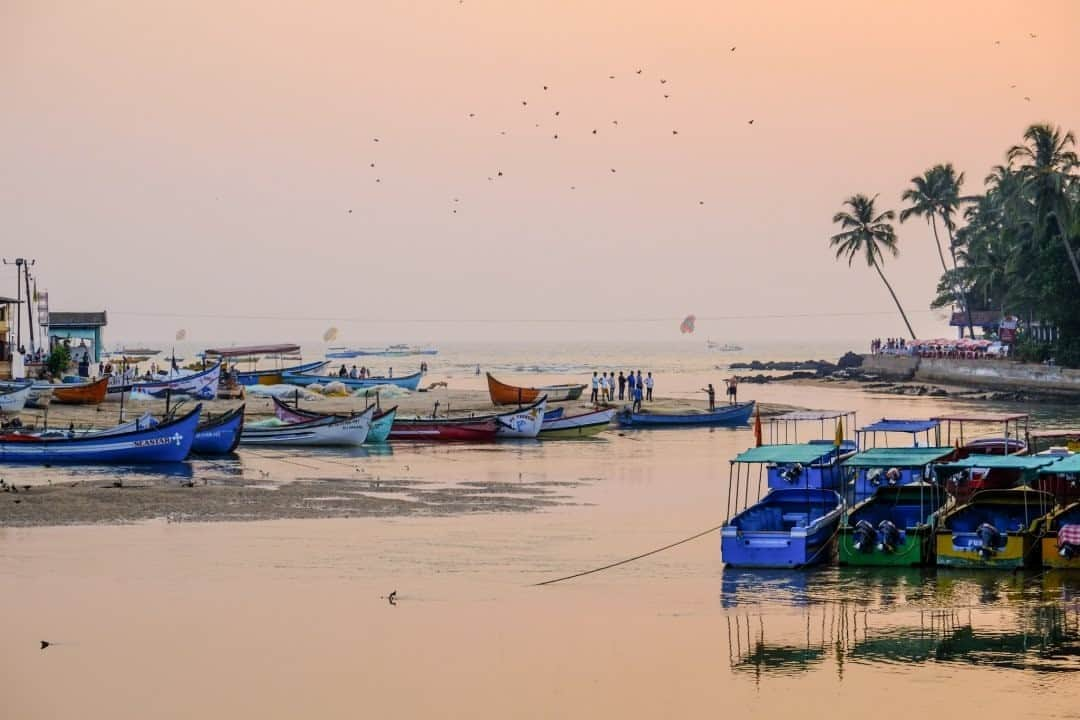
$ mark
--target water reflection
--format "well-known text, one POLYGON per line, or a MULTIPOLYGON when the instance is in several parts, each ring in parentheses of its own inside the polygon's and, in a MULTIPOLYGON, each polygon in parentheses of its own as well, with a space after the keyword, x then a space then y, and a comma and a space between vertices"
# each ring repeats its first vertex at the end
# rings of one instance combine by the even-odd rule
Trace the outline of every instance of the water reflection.
POLYGON ((744 571, 725 571, 722 581, 722 606, 731 610, 726 617, 730 665, 734 674, 749 674, 758 682, 766 677, 808 673, 818 669, 833 672, 842 680, 848 664, 913 666, 933 662, 1056 672, 1080 672, 1080 576, 1057 572, 1032 574, 936 572, 932 570, 836 569, 822 572, 778 574, 744 571))

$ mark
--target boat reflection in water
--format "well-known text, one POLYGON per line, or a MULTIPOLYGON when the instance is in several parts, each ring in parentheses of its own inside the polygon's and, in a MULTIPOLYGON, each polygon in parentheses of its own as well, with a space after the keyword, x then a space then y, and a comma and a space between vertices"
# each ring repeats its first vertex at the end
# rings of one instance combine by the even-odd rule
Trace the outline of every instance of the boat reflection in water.
POLYGON ((785 584, 779 572, 725 570, 722 579, 722 604, 724 608, 730 667, 735 675, 751 675, 756 683, 770 677, 825 671, 843 679, 845 668, 851 665, 906 665, 909 673, 923 663, 948 663, 1047 672, 1080 672, 1080 577, 1066 573, 1022 574, 937 572, 931 568, 841 568, 801 574, 785 584))

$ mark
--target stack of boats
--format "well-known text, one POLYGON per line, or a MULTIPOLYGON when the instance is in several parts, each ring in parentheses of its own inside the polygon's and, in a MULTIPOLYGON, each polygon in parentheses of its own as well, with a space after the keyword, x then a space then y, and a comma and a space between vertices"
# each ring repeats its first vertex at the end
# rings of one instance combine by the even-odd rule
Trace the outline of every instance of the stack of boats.
MULTIPOLYGON (((731 566, 794 568, 835 561, 845 565, 974 567, 1015 569, 1022 567, 1080 568, 1080 457, 1062 446, 1029 455, 1028 442, 1009 432, 1028 420, 1026 415, 960 414, 920 421, 883 420, 858 430, 855 442, 843 440, 842 425, 838 425, 836 438, 803 443, 759 445, 732 459, 727 520, 722 530, 721 548, 724 561, 731 566), (977 424, 999 423, 1006 429, 1002 436, 941 443, 942 422, 954 425, 977 424), (896 447, 859 447, 884 433, 907 433, 912 439, 911 445, 896 447), (925 432, 932 444, 918 444, 925 432), (764 495, 759 487, 763 476, 766 484, 764 495)), ((847 413, 823 412, 814 417, 838 419, 847 413)))

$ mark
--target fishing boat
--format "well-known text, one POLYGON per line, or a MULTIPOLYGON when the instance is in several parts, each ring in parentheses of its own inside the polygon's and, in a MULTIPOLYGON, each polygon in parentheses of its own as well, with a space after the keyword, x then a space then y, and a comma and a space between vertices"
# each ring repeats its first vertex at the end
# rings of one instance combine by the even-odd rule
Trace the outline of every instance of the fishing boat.
POLYGON ((81 464, 131 464, 177 462, 185 460, 191 449, 202 408, 200 404, 185 415, 149 428, 114 434, 88 434, 76 437, 40 437, 28 434, 12 433, 0 435, 0 462, 50 464, 68 463, 81 464))
POLYGON ((499 427, 495 419, 490 417, 485 419, 456 419, 436 418, 396 419, 390 433, 390 440, 432 442, 490 442, 495 441, 499 427))
POLYGON ((245 406, 241 405, 237 408, 224 413, 215 418, 208 418, 197 427, 191 453, 198 455, 226 455, 234 452, 239 444, 244 420, 245 406))
POLYGON ((328 347, 324 355, 327 359, 351 359, 360 356, 364 354, 362 350, 338 346, 340 347, 328 347))
POLYGON ((945 432, 944 444, 951 445, 955 443, 959 445, 959 457, 965 457, 972 454, 983 455, 1005 455, 1024 454, 1027 450, 1027 443, 1024 439, 1029 431, 1029 415, 1025 413, 952 413, 932 418, 944 426, 945 432), (981 426, 1000 425, 1002 429, 1001 434, 973 438, 965 435, 965 428, 971 425, 981 426), (953 430, 954 424, 956 428, 955 438, 953 430))
POLYGON ((706 340, 706 346, 708 349, 720 352, 736 352, 744 350, 741 346, 735 344, 725 343, 718 343, 711 340, 706 340))
POLYGON ((944 512, 936 529, 936 562, 937 566, 1013 569, 1039 563, 1040 544, 1038 540, 1041 524, 1053 505, 1051 495, 1023 486, 1015 488, 984 490, 973 495, 969 502, 944 512))
POLYGON ((609 428, 616 411, 615 409, 608 409, 568 416, 561 415, 549 420, 546 415, 538 436, 542 440, 559 439, 571 439, 592 437, 609 428))
POLYGON ((117 395, 127 392, 138 392, 158 398, 164 398, 169 395, 185 395, 210 401, 216 397, 221 374, 221 363, 217 364, 203 371, 185 375, 180 375, 161 380, 139 381, 126 384, 109 385, 107 391, 117 395))
POLYGON ((98 380, 84 383, 66 383, 58 384, 53 387, 53 401, 62 404, 99 404, 104 401, 109 388, 109 377, 104 377, 98 380))
POLYGON ((866 566, 916 566, 932 564, 935 545, 933 529, 936 514, 945 503, 947 496, 938 486, 924 482, 901 485, 882 485, 869 497, 848 511, 840 527, 838 543, 838 560, 841 565, 866 566))
POLYGON ((859 503, 874 495, 881 487, 893 487, 932 481, 935 477, 934 464, 951 459, 956 451, 951 447, 910 447, 888 448, 882 447, 865 450, 844 461, 845 472, 849 475, 844 494, 849 505, 859 503))
POLYGON ((941 463, 935 470, 940 483, 959 503, 966 502, 975 494, 985 490, 995 489, 999 490, 1012 488, 1022 484, 1033 484, 1042 468, 1058 461, 1059 456, 1049 455, 976 455, 941 463))
POLYGON ((317 383, 322 384, 337 382, 352 390, 372 388, 383 385, 390 385, 413 391, 417 390, 423 373, 419 372, 404 376, 394 377, 378 377, 354 378, 331 375, 317 375, 309 373, 283 372, 282 377, 284 383, 304 387, 317 383))
POLYGON ((551 409, 545 410, 544 417, 544 421, 546 422, 562 418, 564 415, 565 407, 558 407, 551 409))
POLYGON ((42 409, 47 407, 51 402, 53 398, 53 385, 45 380, 38 380, 33 383, 26 401, 26 407, 42 409))
POLYGON ((1067 429, 1039 430, 1029 432, 1027 436, 1030 443, 1029 452, 1036 453, 1053 451, 1059 454, 1070 452, 1080 452, 1080 428, 1071 428, 1067 429))
POLYGON ((32 383, 28 382, 6 384, 0 388, 0 415, 16 415, 24 409, 32 388, 32 383))
POLYGON ((316 361, 279 369, 269 369, 249 371, 239 371, 235 373, 238 383, 243 386, 264 385, 276 385, 284 383, 284 373, 317 373, 328 365, 330 361, 316 361))
MULTIPOLYGON (((385 411, 376 410, 372 418, 367 438, 365 442, 369 444, 386 442, 389 437, 397 412, 397 405, 385 411)), ((289 405, 278 398, 274 396, 273 401, 276 417, 281 421, 287 423, 300 423, 331 416, 327 414, 301 409, 295 405, 289 405)))
POLYGON ((242 429, 240 443, 246 446, 278 446, 301 447, 321 446, 358 447, 364 443, 367 437, 375 408, 371 407, 361 413, 344 418, 329 416, 299 423, 278 426, 254 428, 249 426, 242 429))
POLYGON ((1057 569, 1080 569, 1080 502, 1075 502, 1059 508, 1049 515, 1045 524, 1045 532, 1041 541, 1042 566, 1057 569))
POLYGON ((747 402, 718 407, 712 411, 673 414, 638 412, 626 409, 618 414, 618 422, 623 427, 663 427, 686 426, 739 426, 747 424, 755 406, 754 400, 747 402))
POLYGON ((773 489, 758 502, 730 518, 721 530, 721 547, 723 562, 734 567, 781 568, 796 568, 821 563, 830 559, 833 540, 842 515, 842 500, 834 490, 811 488, 773 489))
POLYGON ((498 405, 524 404, 533 403, 542 396, 546 395, 549 402, 558 402, 575 400, 580 398, 586 386, 582 384, 569 384, 545 386, 534 388, 528 388, 509 385, 496 380, 489 372, 487 378, 488 388, 493 404, 498 405))

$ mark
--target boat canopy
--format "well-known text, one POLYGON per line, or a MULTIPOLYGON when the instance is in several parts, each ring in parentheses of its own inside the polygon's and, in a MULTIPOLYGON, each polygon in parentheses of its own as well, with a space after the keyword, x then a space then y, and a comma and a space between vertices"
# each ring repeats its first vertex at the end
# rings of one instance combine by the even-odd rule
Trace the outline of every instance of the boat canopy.
POLYGON ((948 470, 972 469, 976 468, 1029 471, 1038 469, 1058 462, 1061 456, 1043 455, 1024 456, 1014 455, 973 455, 966 458, 941 463, 939 467, 948 470))
POLYGON ((961 413, 937 416, 931 419, 941 422, 949 421, 958 422, 983 423, 1003 423, 1020 421, 1029 418, 1029 414, 1025 413, 979 413, 961 413))
POLYGON ((872 448, 858 453, 843 462, 843 466, 857 468, 875 468, 886 467, 909 468, 920 468, 945 458, 955 451, 953 447, 916 447, 914 448, 872 448))
POLYGON ((781 444, 777 445, 764 445, 748 449, 734 458, 732 462, 744 463, 811 464, 821 460, 831 454, 836 450, 835 446, 819 444, 781 444))
POLYGON ((1039 474, 1065 474, 1080 473, 1080 455, 1056 456, 1030 456, 1033 458, 1038 457, 1049 458, 1057 461, 1051 464, 1045 465, 1039 470, 1039 474))
POLYGON ((1080 428, 1070 428, 1066 429, 1034 430, 1030 432, 1030 437, 1037 439, 1066 439, 1074 437, 1080 437, 1080 428))
POLYGON ((792 422, 833 420, 850 415, 855 415, 854 411, 816 410, 799 410, 773 416, 770 420, 774 422, 792 422))
POLYGON ((204 352, 208 356, 215 356, 223 358, 241 357, 253 355, 266 355, 289 354, 297 352, 301 349, 299 345, 291 344, 279 344, 273 345, 236 346, 232 347, 208 349, 204 352))
POLYGON ((898 432, 915 434, 929 431, 937 428, 940 424, 937 419, 923 420, 899 420, 884 419, 859 429, 859 433, 876 432, 898 432))

